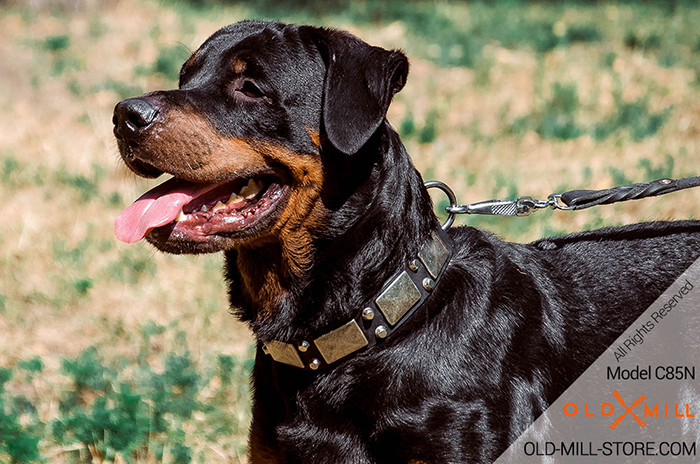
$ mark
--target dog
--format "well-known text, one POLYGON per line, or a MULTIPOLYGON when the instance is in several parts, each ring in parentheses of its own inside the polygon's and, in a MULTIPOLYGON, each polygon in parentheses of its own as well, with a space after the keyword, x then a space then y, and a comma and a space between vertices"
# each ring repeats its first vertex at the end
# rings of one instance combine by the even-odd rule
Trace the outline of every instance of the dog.
POLYGON ((143 239, 167 253, 224 253, 230 303, 237 316, 249 325, 257 340, 249 450, 250 463, 492 463, 697 257, 700 246, 700 223, 691 221, 646 223, 543 239, 530 244, 507 243, 486 232, 469 227, 441 228, 420 174, 414 168, 399 137, 386 120, 389 103, 406 82, 409 66, 404 52, 371 46, 346 31, 246 20, 226 27, 213 34, 182 66, 177 90, 157 91, 119 102, 114 111, 114 131, 123 162, 139 176, 154 178, 166 173, 174 177, 142 196, 119 216, 115 225, 118 238, 129 243, 143 239))

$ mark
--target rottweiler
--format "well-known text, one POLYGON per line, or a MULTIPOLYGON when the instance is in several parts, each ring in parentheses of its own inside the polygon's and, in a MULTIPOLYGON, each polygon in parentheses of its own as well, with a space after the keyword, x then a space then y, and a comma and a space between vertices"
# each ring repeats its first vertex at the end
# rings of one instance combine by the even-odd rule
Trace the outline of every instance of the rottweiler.
POLYGON ((145 238, 158 249, 171 253, 224 253, 230 303, 238 317, 249 325, 258 343, 252 377, 253 395, 249 458, 251 463, 486 463, 494 461, 700 253, 699 222, 659 222, 604 229, 520 244, 506 242, 473 227, 455 227, 443 232, 423 181, 386 116, 392 97, 404 87, 410 66, 404 53, 372 46, 342 30, 244 20, 215 32, 181 67, 178 89, 153 92, 117 103, 114 112, 114 131, 123 162, 138 175, 153 178, 166 174, 173 177, 142 196, 116 219, 116 233, 121 240, 132 243, 145 238))

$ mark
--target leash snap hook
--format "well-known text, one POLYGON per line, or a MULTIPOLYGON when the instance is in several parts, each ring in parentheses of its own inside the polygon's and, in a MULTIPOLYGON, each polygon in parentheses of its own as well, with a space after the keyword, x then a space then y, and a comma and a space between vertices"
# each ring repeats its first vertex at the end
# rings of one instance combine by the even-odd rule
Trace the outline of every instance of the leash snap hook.
POLYGON ((531 196, 521 196, 516 199, 515 203, 516 207, 516 216, 527 216, 531 214, 534 210, 550 207, 554 207, 552 200, 540 200, 536 199, 531 196))
POLYGON ((459 208, 457 204, 456 196, 450 187, 443 182, 433 180, 435 181, 428 181, 423 184, 426 189, 437 188, 444 192, 448 198, 450 204, 445 209, 448 215, 447 219, 441 226, 442 229, 446 231, 453 225, 456 213, 455 209, 459 208))
POLYGON ((550 194, 547 201, 548 205, 553 209, 566 210, 571 210, 575 209, 575 206, 570 206, 563 202, 561 198, 563 194, 550 194))
POLYGON ((516 216, 529 216, 533 209, 538 208, 538 201, 534 199, 530 196, 521 196, 516 199, 515 205, 516 207, 516 216))

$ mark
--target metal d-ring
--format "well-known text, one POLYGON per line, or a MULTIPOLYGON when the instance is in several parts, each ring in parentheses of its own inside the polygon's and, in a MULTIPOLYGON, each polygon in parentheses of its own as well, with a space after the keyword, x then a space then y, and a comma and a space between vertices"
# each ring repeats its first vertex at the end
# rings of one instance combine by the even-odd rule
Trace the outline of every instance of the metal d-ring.
MULTIPOLYGON (((442 182, 438 181, 429 181, 424 183, 425 189, 437 188, 443 191, 446 195, 450 203, 449 207, 457 207, 457 202, 456 197, 454 193, 449 186, 442 182)), ((449 229, 454 222, 455 214, 454 212, 450 212, 446 207, 446 212, 448 213, 448 217, 446 221, 441 226, 443 230, 449 229)))

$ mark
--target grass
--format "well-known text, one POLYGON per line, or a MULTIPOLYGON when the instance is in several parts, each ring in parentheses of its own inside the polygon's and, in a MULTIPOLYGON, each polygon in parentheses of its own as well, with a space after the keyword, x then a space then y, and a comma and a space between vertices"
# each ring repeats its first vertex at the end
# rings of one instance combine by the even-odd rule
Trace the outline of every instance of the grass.
MULTIPOLYGON (((220 4, 211 0, 187 2, 125 0, 96 9, 36 10, 26 5, 0 6, 0 108, 0 211, 6 220, 0 222, 0 462, 131 462, 137 464, 157 462, 245 462, 251 335, 228 314, 221 256, 165 256, 144 244, 124 245, 113 237, 113 221, 123 207, 157 182, 134 178, 120 163, 111 131, 111 111, 117 101, 146 91, 175 87, 179 64, 210 34, 224 25, 250 16, 347 28, 376 45, 405 49, 411 61, 410 79, 389 110, 389 119, 401 134, 416 165, 426 178, 447 181, 462 202, 530 195, 543 199, 549 193, 697 174, 700 95, 700 6, 695 2, 679 2, 674 13, 664 2, 557 3, 537 2, 311 1, 220 4)), ((509 240, 525 242, 544 236, 652 219, 680 219, 700 216, 700 192, 686 191, 669 196, 576 212, 541 211, 524 218, 466 217, 458 222, 487 229, 509 240)), ((434 193, 439 209, 446 200, 434 193)))
POLYGON ((18 361, 15 369, 0 369, 0 451, 13 463, 41 462, 40 441, 49 438, 53 444, 55 457, 70 462, 159 462, 190 463, 195 456, 206 454, 206 442, 217 442, 223 451, 232 456, 242 456, 245 452, 243 436, 249 420, 247 378, 252 360, 249 353, 242 357, 210 353, 206 359, 194 359, 183 332, 175 331, 172 350, 156 357, 152 346, 173 331, 148 320, 143 326, 138 357, 103 356, 104 347, 89 346, 73 358, 63 358, 60 363, 58 382, 64 387, 58 399, 58 412, 45 421, 46 410, 53 406, 39 396, 28 397, 14 392, 35 388, 45 366, 40 357, 18 361))

